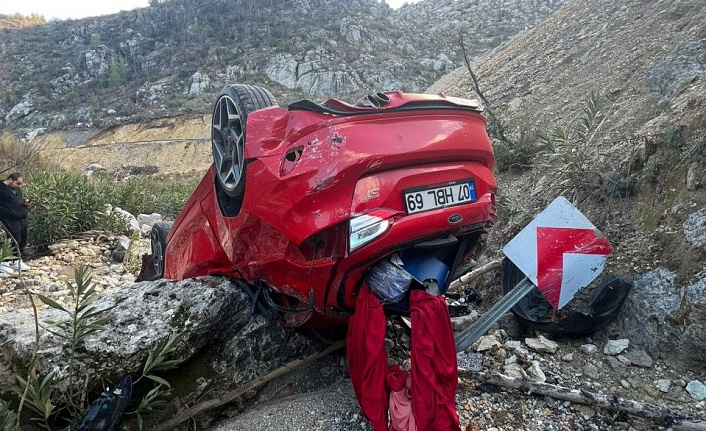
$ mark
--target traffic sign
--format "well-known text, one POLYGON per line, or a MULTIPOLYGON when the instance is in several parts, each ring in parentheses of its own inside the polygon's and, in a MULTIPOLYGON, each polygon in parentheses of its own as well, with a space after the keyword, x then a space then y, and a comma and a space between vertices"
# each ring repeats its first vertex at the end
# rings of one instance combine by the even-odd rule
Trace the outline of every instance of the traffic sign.
POLYGON ((591 222, 566 199, 559 196, 502 249, 504 253, 537 287, 553 307, 559 309, 566 305, 580 289, 584 288, 603 271, 607 257, 612 251, 611 246, 591 222))
POLYGON ((456 351, 462 352, 479 338, 503 315, 516 304, 536 286, 554 308, 560 309, 573 298, 576 292, 585 287, 603 271, 606 258, 612 252, 610 244, 590 222, 565 198, 558 197, 502 249, 504 253, 526 276, 478 319, 455 336, 456 351))

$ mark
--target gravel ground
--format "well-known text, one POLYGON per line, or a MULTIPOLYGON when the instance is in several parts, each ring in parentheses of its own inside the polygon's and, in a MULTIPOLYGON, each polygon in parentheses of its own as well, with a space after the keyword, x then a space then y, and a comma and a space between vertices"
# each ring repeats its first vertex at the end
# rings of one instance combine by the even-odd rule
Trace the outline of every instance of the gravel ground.
MULTIPOLYGON (((649 368, 620 362, 615 356, 604 354, 602 341, 592 353, 585 353, 593 339, 559 340, 555 353, 533 351, 523 340, 510 340, 502 330, 496 329, 489 334, 501 344, 482 352, 459 354, 459 366, 462 371, 504 372, 508 365, 516 364, 526 372, 525 380, 539 380, 530 372, 534 363, 543 372, 546 383, 606 395, 611 395, 661 408, 694 420, 706 421, 706 402, 694 399, 685 389, 686 383, 697 377, 694 373, 677 371, 656 360, 649 368), (669 381, 668 389, 660 390, 657 383, 669 381)), ((249 430, 256 431, 283 430, 339 431, 372 429, 357 405, 347 372, 344 353, 339 352, 314 364, 271 383, 263 390, 254 403, 226 412, 206 428, 221 431, 249 430)), ((660 425, 653 420, 539 395, 532 395, 484 383, 472 378, 461 376, 457 393, 457 405, 462 431, 555 430, 601 430, 632 431, 681 429, 660 425)), ((396 362, 404 364, 406 355, 404 329, 391 327, 387 332, 393 347, 390 355, 396 362)), ((482 348, 477 342, 470 350, 482 348)), ((623 355, 635 349, 628 348, 623 355)))
MULTIPOLYGON (((534 350, 528 346, 527 338, 536 338, 538 334, 530 332, 510 338, 504 330, 495 329, 459 357, 459 366, 464 369, 509 374, 514 370, 522 379, 538 380, 572 389, 578 389, 598 394, 612 395, 666 409, 694 420, 706 421, 706 401, 697 399, 686 390, 688 383, 694 381, 706 382, 706 375, 686 370, 678 370, 655 358, 645 358, 637 346, 629 346, 622 354, 610 355, 602 353, 608 338, 554 339, 557 344, 554 353, 534 350)), ((319 431, 372 430, 358 407, 350 382, 344 352, 340 351, 269 383, 246 405, 232 405, 226 410, 200 419, 199 429, 222 431, 314 430, 319 431)), ((665 430, 672 429, 647 419, 543 396, 527 394, 490 385, 468 377, 461 377, 457 394, 457 408, 461 421, 461 429, 466 431, 487 430, 665 430)), ((113 238, 88 237, 61 249, 55 255, 28 262, 32 268, 23 275, 31 288, 42 288, 46 294, 60 300, 66 294, 62 283, 71 278, 73 266, 82 261, 94 267, 95 280, 103 293, 108 293, 132 279, 132 275, 125 267, 106 264, 105 258, 111 247, 113 238)), ((396 323, 388 326, 388 343, 391 359, 408 367, 409 330, 396 323)), ((19 308, 28 305, 14 275, 0 280, 0 305, 19 308)))

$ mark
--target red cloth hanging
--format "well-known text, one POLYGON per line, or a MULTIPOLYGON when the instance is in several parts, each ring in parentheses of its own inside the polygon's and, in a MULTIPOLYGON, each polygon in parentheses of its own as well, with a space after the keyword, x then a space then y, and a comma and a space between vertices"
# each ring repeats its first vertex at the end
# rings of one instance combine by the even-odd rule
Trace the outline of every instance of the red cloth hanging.
POLYGON ((390 431, 418 431, 412 407, 411 386, 412 382, 410 373, 401 369, 398 365, 393 365, 388 368, 387 380, 387 384, 390 390, 389 413, 390 411, 390 431))
POLYGON ((447 306, 443 297, 437 297, 420 290, 411 291, 410 304, 412 320, 411 353, 411 413, 406 423, 404 417, 404 396, 390 405, 390 393, 406 389, 407 373, 397 366, 387 367, 387 356, 384 347, 386 320, 379 300, 364 283, 356 301, 356 310, 349 322, 347 338, 347 351, 350 374, 356 397, 364 414, 370 421, 375 431, 388 431, 388 409, 392 409, 394 420, 393 431, 460 431, 459 420, 455 407, 455 397, 458 379, 455 344, 447 306))
POLYGON ((455 398, 458 381, 458 375, 455 343, 447 305, 443 296, 433 296, 422 290, 412 290, 410 301, 412 328, 411 346, 412 406, 419 431, 460 431, 459 419, 456 411, 455 398))
POLYGON ((359 404, 364 414, 370 421, 375 431, 388 431, 388 394, 385 383, 385 378, 387 367, 387 356, 384 345, 386 326, 386 319, 380 301, 364 284, 361 288, 356 301, 356 309, 349 322, 347 334, 347 356, 352 384, 359 404))

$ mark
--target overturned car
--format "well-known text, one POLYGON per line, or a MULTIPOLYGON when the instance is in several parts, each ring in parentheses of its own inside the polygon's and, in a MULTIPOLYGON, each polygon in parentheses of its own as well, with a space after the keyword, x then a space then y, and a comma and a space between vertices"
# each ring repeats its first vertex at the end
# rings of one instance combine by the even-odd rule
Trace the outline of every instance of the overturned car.
POLYGON ((346 320, 355 309, 355 295, 364 281, 379 296, 387 314, 408 314, 410 292, 419 288, 436 295, 442 294, 457 274, 467 266, 496 217, 495 201, 494 158, 479 105, 471 101, 452 97, 392 92, 371 94, 352 105, 332 98, 319 104, 305 99, 282 108, 268 91, 257 86, 238 84, 224 88, 213 108, 211 132, 213 163, 172 225, 160 223, 153 228, 151 246, 156 276, 177 280, 210 274, 228 275, 253 296, 259 310, 292 326, 313 326, 346 320))

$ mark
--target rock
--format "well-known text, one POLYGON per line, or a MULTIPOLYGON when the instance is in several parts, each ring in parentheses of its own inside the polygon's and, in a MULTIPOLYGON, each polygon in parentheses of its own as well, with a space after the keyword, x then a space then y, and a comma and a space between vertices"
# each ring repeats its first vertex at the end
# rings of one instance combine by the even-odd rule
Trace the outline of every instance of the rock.
MULTIPOLYGON (((151 347, 173 336, 177 336, 175 358, 187 359, 205 345, 234 336, 251 320, 249 297, 225 278, 208 277, 177 282, 156 281, 133 284, 99 300, 95 305, 99 310, 114 307, 105 312, 105 316, 110 318, 106 330, 96 332, 85 339, 82 349, 87 354, 77 357, 77 366, 88 381, 98 384, 101 379, 116 380, 123 375, 138 372, 151 347), (89 358, 101 358, 97 363, 89 358)), ((9 388, 14 382, 14 374, 24 367, 31 357, 34 346, 34 325, 30 310, 19 310, 13 315, 8 317, 7 313, 0 313, 0 358, 16 358, 9 362, 0 360, 0 387, 9 388)), ((55 388, 67 385, 69 351, 52 334, 46 334, 41 337, 37 356, 39 373, 43 374, 55 370, 55 388)), ((40 311, 39 321, 64 319, 63 313, 53 309, 40 311)), ((279 346, 285 340, 278 340, 275 345, 279 346)))
POLYGON ((583 374, 593 379, 598 379, 599 375, 599 369, 594 364, 590 363, 586 363, 582 369, 583 374))
POLYGON ((630 334, 630 341, 641 346, 653 357, 660 357, 681 369, 692 368, 703 370, 706 363, 706 349, 702 349, 706 342, 706 272, 702 273, 697 281, 685 287, 675 285, 676 274, 663 268, 657 268, 635 279, 633 288, 621 312, 621 318, 609 326, 611 333, 630 334))
POLYGON ((689 244, 696 248, 701 248, 706 249, 706 207, 694 213, 689 215, 683 226, 685 236, 689 244))
POLYGON ((105 45, 101 45, 93 49, 87 50, 82 54, 80 59, 81 67, 88 72, 89 75, 93 78, 97 78, 107 75, 110 69, 110 65, 112 53, 105 45))
POLYGON ((116 240, 115 247, 111 254, 111 259, 117 262, 123 262, 125 258, 127 251, 130 246, 130 240, 127 236, 121 235, 116 240))
POLYGON ((514 363, 512 364, 508 364, 503 367, 503 373, 509 377, 517 379, 523 379, 526 375, 520 364, 514 363))
POLYGON ((557 343, 544 337, 541 335, 536 338, 526 338, 525 343, 529 348, 539 353, 555 353, 558 347, 557 343))
POLYGON ((616 340, 609 340, 605 346, 603 350, 604 354, 613 356, 617 355, 621 353, 628 348, 630 341, 627 339, 618 339, 616 340))
POLYGON ((701 165, 697 163, 690 164, 687 172, 686 181, 686 187, 688 191, 693 191, 700 187, 704 186, 703 182, 703 169, 701 165))
POLYGON ((22 101, 16 104, 5 116, 5 120, 9 122, 16 121, 21 118, 25 117, 34 111, 34 104, 32 100, 34 98, 34 94, 31 91, 24 96, 22 101))
POLYGON ((588 420, 595 416, 596 412, 594 409, 588 406, 586 406, 582 405, 578 407, 579 412, 580 412, 584 419, 588 420))
POLYGON ((581 351, 586 354, 590 354, 588 355, 595 353, 597 350, 597 346, 593 344, 584 344, 580 346, 581 351))
POLYGON ((546 382, 547 379, 545 374, 541 368, 538 361, 533 361, 527 371, 527 373, 531 380, 542 383, 546 382))
POLYGON ((694 80, 706 75, 706 64, 703 60, 706 50, 706 42, 702 41, 688 41, 679 45, 675 51, 653 67, 647 74, 646 80, 653 90, 661 93, 668 100, 675 96, 686 86, 694 80))
POLYGON ((498 340, 496 336, 492 335, 486 335, 488 336, 483 336, 473 345, 476 345, 475 350, 478 352, 482 352, 487 350, 496 349, 502 347, 502 343, 498 340))
POLYGON ((702 401, 702 400, 706 399, 706 386, 701 382, 697 380, 691 380, 686 386, 686 391, 690 394, 692 398, 698 401, 702 401))
POLYGON ((638 348, 639 349, 634 349, 626 353, 625 356, 631 363, 633 365, 640 367, 647 368, 651 368, 653 365, 653 360, 645 350, 638 348))
POLYGON ((567 362, 572 362, 574 358, 573 356, 573 352, 566 354, 561 357, 562 361, 567 362))
POLYGON ((656 383, 655 385, 660 391, 664 393, 668 392, 671 386, 671 381, 668 379, 659 379, 656 383))
POLYGON ((87 165, 85 169, 85 171, 98 172, 105 171, 106 169, 105 167, 97 163, 92 163, 88 165, 87 165))
POLYGON ((197 71, 191 77, 190 86, 184 93, 190 98, 196 97, 202 94, 210 88, 211 84, 210 78, 207 75, 197 71))
POLYGON ((148 236, 151 232, 153 225, 157 222, 162 220, 162 215, 155 213, 150 214, 139 214, 137 217, 137 222, 139 226, 140 233, 144 236, 148 236))

